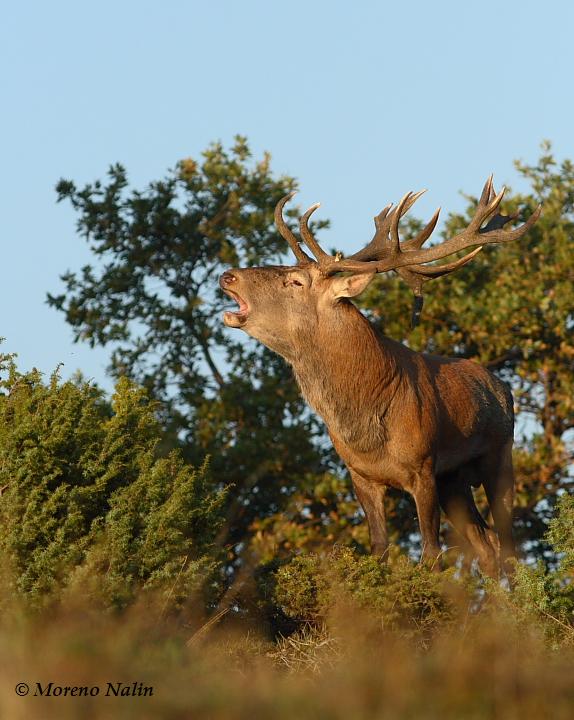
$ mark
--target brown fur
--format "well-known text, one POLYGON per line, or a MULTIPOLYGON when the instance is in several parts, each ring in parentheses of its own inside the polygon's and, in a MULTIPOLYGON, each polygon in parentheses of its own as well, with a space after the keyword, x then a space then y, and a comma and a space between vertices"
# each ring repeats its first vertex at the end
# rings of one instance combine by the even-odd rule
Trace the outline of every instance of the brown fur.
POLYGON ((475 507, 471 486, 484 485, 499 538, 503 560, 514 554, 511 521, 513 490, 511 451, 513 432, 513 404, 509 389, 488 371, 473 362, 417 353, 379 333, 347 298, 357 294, 369 283, 369 276, 324 277, 313 262, 305 266, 243 269, 226 272, 220 281, 224 290, 247 303, 248 312, 241 314, 226 313, 225 321, 229 326, 240 327, 285 357, 291 364, 304 398, 326 423, 335 448, 351 472, 353 484, 368 521, 373 551, 384 556, 387 546, 383 496, 388 485, 412 493, 416 503, 425 556, 435 560, 439 554, 439 505, 478 558, 483 571, 493 576, 498 574, 497 541, 475 507))

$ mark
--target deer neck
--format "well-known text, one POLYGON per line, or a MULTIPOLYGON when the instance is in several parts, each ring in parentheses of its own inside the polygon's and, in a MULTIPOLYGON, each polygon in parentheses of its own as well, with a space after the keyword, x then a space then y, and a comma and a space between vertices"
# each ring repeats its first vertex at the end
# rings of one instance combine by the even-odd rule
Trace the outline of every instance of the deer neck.
POLYGON ((300 351, 291 362, 301 391, 307 402, 325 421, 330 431, 347 444, 367 451, 374 441, 379 443, 383 432, 385 415, 396 393, 401 374, 399 358, 402 346, 389 339, 379 335, 368 321, 350 302, 344 301, 338 305, 331 322, 318 324, 318 328, 301 337, 300 351))

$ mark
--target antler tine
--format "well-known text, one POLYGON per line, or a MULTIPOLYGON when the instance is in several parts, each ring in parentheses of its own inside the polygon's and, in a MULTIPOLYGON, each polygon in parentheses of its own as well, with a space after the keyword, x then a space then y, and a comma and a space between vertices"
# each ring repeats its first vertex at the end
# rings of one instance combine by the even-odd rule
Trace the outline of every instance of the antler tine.
POLYGON ((411 192, 407 193, 399 202, 392 215, 390 226, 390 241, 386 244, 391 253, 398 255, 402 250, 402 245, 400 241, 399 230, 398 231, 400 219, 405 216, 414 203, 428 190, 424 189, 415 193, 411 192))
POLYGON ((474 216, 468 226, 467 230, 474 231, 478 231, 485 221, 495 213, 503 199, 506 189, 504 185, 498 195, 494 193, 492 182, 490 182, 490 187, 491 195, 489 199, 486 203, 482 202, 482 195, 477 206, 477 209, 474 216))
POLYGON ((479 246, 459 259, 443 265, 436 266, 414 265, 402 269, 406 269, 410 272, 423 276, 423 282, 432 279, 437 278, 452 273, 469 262, 482 251, 483 246, 479 246))
POLYGON ((367 261, 375 259, 388 247, 388 234, 389 230, 393 204, 389 203, 374 219, 375 227, 375 234, 369 243, 363 248, 348 258, 359 261, 367 261))
POLYGON ((372 261, 394 252, 394 248, 397 240, 390 237, 391 228, 396 221, 396 224, 408 211, 427 189, 415 193, 410 192, 404 196, 396 207, 392 209, 392 203, 388 205, 374 218, 376 230, 375 235, 367 246, 349 257, 348 260, 359 261, 372 261))
POLYGON ((491 215, 497 210, 500 205, 503 198, 506 192, 506 186, 502 186, 501 190, 498 194, 494 191, 494 187, 492 187, 492 197, 488 205, 486 210, 485 217, 489 217, 491 215))
POLYGON ((406 204, 404 210, 403 215, 406 214, 419 198, 427 192, 426 188, 414 193, 410 192, 410 199, 406 204))
POLYGON ((401 248, 404 251, 409 251, 413 249, 420 249, 433 232, 437 224, 441 212, 441 208, 439 207, 424 228, 413 238, 402 243, 401 248))
POLYGON ((377 231, 384 229, 384 221, 392 207, 394 203, 390 203, 374 218, 375 226, 377 231))
POLYGON ((374 219, 376 231, 370 243, 361 251, 355 255, 363 255, 367 258, 376 258, 379 253, 388 247, 390 222, 395 211, 393 203, 389 203, 374 219))
MULTIPOLYGON (((512 240, 518 239, 524 235, 536 222, 539 218, 542 212, 542 206, 543 205, 539 204, 528 220, 519 227, 509 231, 503 231, 512 237, 508 238, 512 240)), ((516 213, 510 216, 509 215, 509 220, 513 219, 519 213, 516 213)))
POLYGON ((479 201, 479 205, 487 205, 491 199, 493 195, 497 195, 494 191, 493 184, 493 174, 491 174, 485 183, 479 201))
POLYGON ((399 255, 401 252, 400 239, 398 227, 401 218, 415 202, 417 198, 422 193, 414 194, 410 191, 400 200, 393 214, 390 231, 391 235, 391 243, 390 248, 392 256, 399 255), (409 203, 409 202, 414 195, 416 199, 409 203))
POLYGON ((276 205, 274 213, 275 224, 281 236, 287 241, 299 263, 311 262, 311 258, 307 255, 301 247, 297 238, 287 225, 283 217, 283 209, 286 203, 291 200, 297 191, 292 191, 281 199, 276 205))
MULTIPOLYGON (((515 211, 515 212, 507 216, 497 212, 490 218, 485 226, 479 229, 479 233, 485 233, 502 228, 508 223, 516 219, 519 215, 519 211, 515 211)), ((493 200, 497 194, 491 181, 490 188, 490 200, 493 200)), ((492 182, 492 175, 491 180, 492 182)))
POLYGON ((335 262, 335 259, 321 248, 308 227, 308 222, 311 215, 320 207, 320 203, 316 203, 309 208, 300 219, 299 223, 301 235, 304 241, 313 254, 320 265, 323 263, 331 261, 335 262))

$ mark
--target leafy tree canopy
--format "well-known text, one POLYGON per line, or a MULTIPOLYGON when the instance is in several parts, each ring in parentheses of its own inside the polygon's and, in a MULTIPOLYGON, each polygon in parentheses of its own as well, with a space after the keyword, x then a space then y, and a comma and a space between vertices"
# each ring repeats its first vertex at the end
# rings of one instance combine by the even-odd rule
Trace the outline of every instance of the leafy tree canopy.
MULTIPOLYGON (((305 408, 283 361, 259 346, 222 331, 216 279, 228 265, 278 262, 283 246, 271 223, 275 201, 296 184, 291 178, 273 178, 268 156, 253 166, 245 139, 239 138, 229 152, 217 144, 205 151, 202 162, 184 160, 166 180, 152 184, 146 191, 128 191, 125 170, 113 166, 107 184, 96 183, 80 190, 67 180, 58 184, 59 199, 68 199, 78 212, 78 228, 99 258, 98 266, 63 276, 66 287, 63 295, 49 297, 49 302, 64 312, 79 338, 95 344, 113 343, 112 373, 126 373, 144 384, 162 404, 164 422, 197 465, 210 452, 216 477, 235 485, 228 508, 228 542, 232 559, 250 543, 266 559, 304 547, 312 549, 339 540, 364 550, 367 538, 358 507, 339 465, 321 441, 321 427, 305 408)), ((574 167, 569 160, 557 164, 547 143, 537 164, 516 166, 532 190, 506 199, 504 211, 519 210, 523 220, 542 202, 544 214, 531 232, 518 243, 488 248, 453 276, 430 284, 420 327, 409 330, 411 293, 394 274, 379 278, 361 300, 362 307, 387 334, 423 351, 476 359, 513 385, 517 408, 517 524, 520 539, 531 554, 544 553, 549 547, 542 539, 559 493, 569 487, 574 435, 572 312, 574 167)), ((394 537, 410 548, 416 540, 415 511, 408 498, 391 494, 388 507, 394 537)), ((449 236, 468 222, 477 200, 469 196, 467 212, 446 218, 444 234, 449 236)))
MULTIPOLYGON (((503 213, 521 212, 517 221, 524 221, 542 202, 543 214, 532 230, 518 242, 499 246, 488 246, 468 265, 453 275, 429 284, 421 324, 412 331, 408 327, 411 293, 396 277, 384 276, 363 300, 363 305, 386 333, 418 350, 477 360, 511 384, 514 393, 517 415, 515 461, 517 488, 516 520, 519 537, 531 552, 543 552, 548 546, 541 541, 560 491, 572 487, 571 464, 574 457, 574 287, 574 165, 568 159, 558 165, 552 154, 550 143, 544 143, 538 164, 531 166, 516 162, 518 173, 531 184, 531 192, 514 195, 505 202, 503 213)), ((467 225, 475 209, 477 199, 469 196, 466 213, 447 217, 443 236, 451 236, 467 225)))
POLYGON ((298 483, 302 469, 311 474, 323 469, 323 455, 311 441, 319 430, 315 420, 306 409, 284 362, 261 346, 245 342, 241 336, 224 331, 221 319, 222 301, 217 282, 220 273, 232 266, 279 262, 286 245, 274 228, 273 213, 276 202, 296 186, 293 178, 272 176, 269 155, 254 163, 245 138, 238 137, 230 151, 215 143, 204 152, 201 162, 185 159, 164 179, 141 191, 129 189, 126 171, 119 164, 110 168, 107 182, 95 182, 80 190, 71 181, 61 180, 57 187, 59 201, 68 200, 78 214, 78 233, 89 242, 98 264, 62 276, 66 292, 48 296, 48 302, 64 313, 78 340, 113 347, 110 371, 115 378, 125 374, 144 386, 161 404, 164 425, 192 461, 199 465, 209 453, 215 477, 233 486, 228 511, 228 545, 232 559, 254 520, 280 511, 298 483))

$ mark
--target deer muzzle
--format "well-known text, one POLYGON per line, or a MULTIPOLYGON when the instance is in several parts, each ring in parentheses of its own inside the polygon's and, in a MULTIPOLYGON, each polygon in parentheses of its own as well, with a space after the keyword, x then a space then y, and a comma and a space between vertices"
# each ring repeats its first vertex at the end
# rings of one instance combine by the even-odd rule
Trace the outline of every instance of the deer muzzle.
POLYGON ((244 325, 248 318, 249 312, 249 308, 248 304, 239 294, 234 287, 238 284, 238 277, 230 271, 226 271, 221 276, 219 282, 220 286, 224 292, 238 304, 239 309, 235 311, 230 310, 226 310, 223 315, 224 324, 229 327, 240 328, 244 325))

